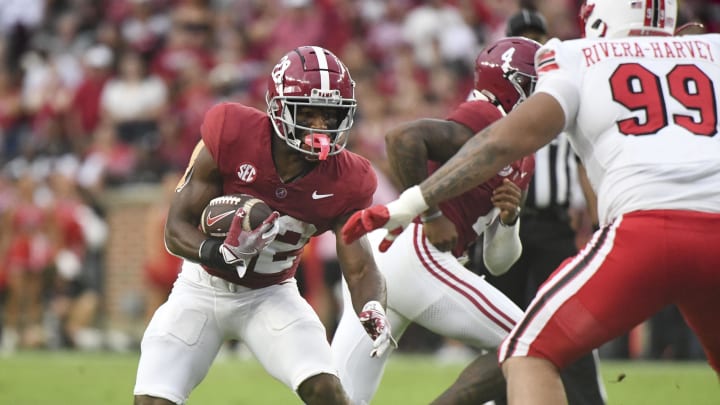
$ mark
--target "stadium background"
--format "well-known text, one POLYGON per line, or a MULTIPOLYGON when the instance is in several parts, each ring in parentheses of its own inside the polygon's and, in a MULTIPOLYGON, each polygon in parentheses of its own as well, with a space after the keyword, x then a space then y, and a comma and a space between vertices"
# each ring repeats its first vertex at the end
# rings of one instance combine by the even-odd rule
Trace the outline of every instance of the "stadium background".
MULTIPOLYGON (((178 263, 164 256, 160 230, 168 196, 199 136, 199 126, 205 111, 218 101, 233 100, 263 109, 267 76, 278 57, 297 45, 316 44, 334 51, 348 66, 356 83, 359 108, 349 147, 369 158, 382 176, 386 169, 382 134, 393 125, 418 117, 441 117, 465 97, 471 87, 473 58, 485 43, 503 36, 507 19, 522 6, 537 8, 547 19, 551 35, 566 39, 578 36, 577 0, 510 1, 506 0, 352 0, 4 0, 0 2, 0 219, 0 291, 2 295, 2 351, 60 349, 135 351, 149 312, 171 275, 162 272, 178 263)), ((634 332, 603 348, 602 357, 685 359, 703 358, 696 343, 671 307, 634 332)), ((300 277, 304 292, 332 333, 337 311, 334 288, 338 273, 327 234, 307 248, 300 277)), ((720 5, 713 1, 680 0, 680 21, 702 21, 711 32, 720 32, 720 5)), ((402 350, 428 352, 440 348, 440 339, 425 331, 413 328, 403 341, 402 350)), ((398 193, 391 178, 382 178, 376 199, 382 203, 398 193)), ((581 222, 579 244, 587 235, 589 224, 581 222)))

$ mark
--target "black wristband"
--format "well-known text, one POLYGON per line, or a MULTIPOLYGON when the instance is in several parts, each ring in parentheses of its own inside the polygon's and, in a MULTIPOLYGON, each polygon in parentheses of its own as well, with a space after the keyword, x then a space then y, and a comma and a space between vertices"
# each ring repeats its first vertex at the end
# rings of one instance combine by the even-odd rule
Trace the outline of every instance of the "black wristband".
POLYGON ((220 239, 210 238, 203 241, 199 250, 199 259, 201 263, 210 267, 218 269, 227 269, 229 265, 225 261, 219 251, 220 247, 224 242, 220 239))

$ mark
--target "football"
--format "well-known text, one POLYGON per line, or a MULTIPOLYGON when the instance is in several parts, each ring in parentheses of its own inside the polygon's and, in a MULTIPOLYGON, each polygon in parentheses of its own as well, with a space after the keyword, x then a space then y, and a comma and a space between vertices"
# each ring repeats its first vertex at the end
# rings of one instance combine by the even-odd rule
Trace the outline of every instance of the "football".
POLYGON ((248 231, 253 230, 263 222, 273 211, 264 201, 253 196, 245 194, 234 194, 217 197, 210 201, 204 210, 201 216, 200 226, 203 233, 211 237, 224 238, 229 230, 231 224, 235 213, 239 209, 243 209, 246 213, 242 226, 243 230, 248 231))

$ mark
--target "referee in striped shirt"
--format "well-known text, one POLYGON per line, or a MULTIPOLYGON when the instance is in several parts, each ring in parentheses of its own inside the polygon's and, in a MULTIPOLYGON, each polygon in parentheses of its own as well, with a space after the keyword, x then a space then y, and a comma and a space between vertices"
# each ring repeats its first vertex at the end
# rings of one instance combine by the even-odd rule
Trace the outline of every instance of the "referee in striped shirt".
MULTIPOLYGON (((522 308, 526 308, 540 286, 565 259, 577 253, 576 234, 570 213, 582 212, 587 206, 593 223, 597 222, 595 214, 595 197, 584 173, 584 168, 577 160, 566 135, 562 133, 549 144, 538 150, 535 155, 535 172, 528 191, 528 195, 521 211, 520 237, 523 248, 522 255, 509 271, 500 277, 493 277, 484 269, 485 278, 522 308)), ((570 405, 604 405, 606 395, 598 370, 597 353, 596 349, 592 354, 585 356, 563 370, 561 374, 570 405)), ((544 18, 536 11, 522 10, 508 20, 506 35, 511 36, 523 36, 544 43, 547 39, 547 28, 544 18)), ((482 259, 476 259, 475 263, 482 269, 482 259)))

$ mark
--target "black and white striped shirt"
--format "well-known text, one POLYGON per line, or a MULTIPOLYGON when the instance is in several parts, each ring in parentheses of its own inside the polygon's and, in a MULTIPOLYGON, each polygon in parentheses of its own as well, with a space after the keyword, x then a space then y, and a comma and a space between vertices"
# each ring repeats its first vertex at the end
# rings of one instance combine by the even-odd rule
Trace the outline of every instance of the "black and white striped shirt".
POLYGON ((529 212, 548 210, 564 210, 570 207, 581 207, 585 205, 584 197, 579 182, 578 177, 576 156, 565 133, 560 133, 552 142, 538 150, 535 155, 535 172, 529 187, 525 208, 529 212))

